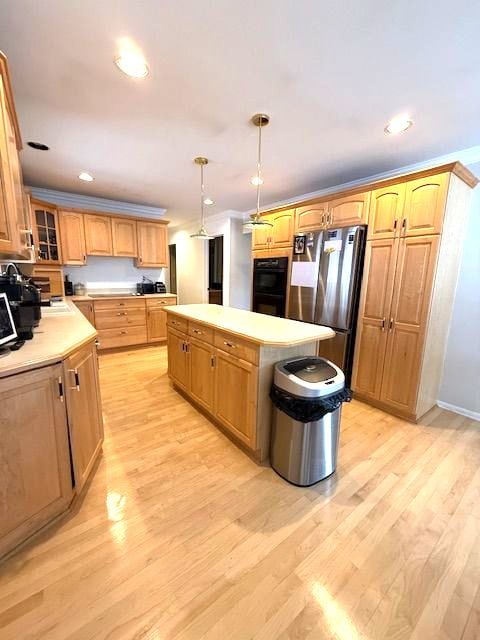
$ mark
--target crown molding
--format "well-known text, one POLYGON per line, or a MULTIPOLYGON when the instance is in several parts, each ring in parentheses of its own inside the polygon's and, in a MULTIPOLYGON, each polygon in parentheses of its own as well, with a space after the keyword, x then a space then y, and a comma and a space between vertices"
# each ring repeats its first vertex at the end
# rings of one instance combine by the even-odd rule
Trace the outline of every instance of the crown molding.
POLYGON ((95 211, 104 212, 149 218, 156 220, 163 218, 167 210, 163 208, 154 207, 90 196, 42 188, 32 187, 28 187, 33 197, 53 204, 82 209, 95 210, 95 211))

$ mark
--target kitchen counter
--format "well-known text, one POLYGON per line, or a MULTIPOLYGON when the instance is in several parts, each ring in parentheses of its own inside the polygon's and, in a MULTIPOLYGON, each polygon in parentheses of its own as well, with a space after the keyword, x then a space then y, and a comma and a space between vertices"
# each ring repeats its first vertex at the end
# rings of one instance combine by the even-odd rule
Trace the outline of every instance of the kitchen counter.
POLYGON ((69 299, 65 299, 68 309, 57 314, 53 313, 44 316, 35 330, 33 339, 25 342, 24 346, 18 350, 0 356, 0 378, 62 361, 81 346, 95 339, 97 335, 97 331, 69 299))
POLYGON ((260 345, 283 347, 306 344, 334 337, 335 333, 332 329, 318 325, 311 324, 234 308, 211 304, 191 304, 166 307, 169 314, 181 316, 186 319, 200 322, 215 328, 220 329, 260 345))
POLYGON ((102 294, 98 295, 94 294, 90 295, 77 295, 69 296, 68 299, 74 302, 79 302, 92 300, 125 299, 136 299, 173 298, 177 298, 177 294, 169 293, 155 293, 153 294, 146 294, 142 295, 130 294, 110 294, 102 294))

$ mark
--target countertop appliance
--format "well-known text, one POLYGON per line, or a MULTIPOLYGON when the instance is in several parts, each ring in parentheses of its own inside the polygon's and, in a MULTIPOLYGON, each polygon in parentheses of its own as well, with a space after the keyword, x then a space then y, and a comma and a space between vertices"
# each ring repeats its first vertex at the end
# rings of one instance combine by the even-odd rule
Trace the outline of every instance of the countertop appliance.
POLYGON ((145 276, 142 277, 142 282, 136 284, 136 289, 137 293, 142 295, 155 293, 155 283, 151 280, 145 276))
POLYGON ((319 355, 328 358, 343 370, 348 386, 351 377, 356 326, 365 247, 366 226, 351 226, 346 228, 328 229, 295 236, 292 264, 288 317, 294 319, 326 326, 332 328, 335 332, 334 338, 320 342, 319 355))
POLYGON ((17 335, 8 299, 5 293, 0 293, 0 353, 6 348, 1 346, 16 339, 17 335))
POLYGON ((158 293, 163 294, 167 293, 166 289, 166 285, 163 282, 157 281, 155 283, 155 293, 158 293))
POLYGON ((288 269, 288 257, 281 257, 279 258, 255 258, 253 270, 253 295, 252 310, 264 314, 281 317, 285 317, 286 305, 287 279, 288 269))
POLYGON ((0 277, 0 292, 5 293, 9 301, 10 309, 18 336, 19 340, 24 340, 33 338, 33 329, 39 324, 41 317, 41 312, 40 308, 41 302, 40 290, 34 284, 30 279, 23 276, 18 268, 15 264, 10 263, 0 277))

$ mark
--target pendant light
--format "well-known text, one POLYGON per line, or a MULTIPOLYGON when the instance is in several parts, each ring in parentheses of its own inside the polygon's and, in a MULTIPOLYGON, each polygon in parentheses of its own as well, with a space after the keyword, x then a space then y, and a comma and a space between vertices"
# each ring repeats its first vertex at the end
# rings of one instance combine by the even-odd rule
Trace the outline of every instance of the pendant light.
POLYGON ((247 229, 253 229, 259 227, 272 227, 273 224, 260 216, 260 188, 263 183, 261 172, 261 137, 262 127, 266 126, 270 121, 270 117, 266 114, 259 113, 254 115, 250 121, 258 128, 258 145, 257 168, 257 174, 251 179, 252 184, 256 185, 257 191, 257 195, 256 212, 250 220, 242 225, 247 229))
POLYGON ((196 238, 202 240, 208 240, 213 239, 214 236, 209 235, 205 228, 204 221, 204 204, 205 196, 204 183, 204 179, 203 172, 204 166, 208 164, 208 159, 204 157, 197 157, 194 159, 194 163, 200 166, 201 190, 201 224, 199 230, 195 233, 190 235, 191 238, 196 238))

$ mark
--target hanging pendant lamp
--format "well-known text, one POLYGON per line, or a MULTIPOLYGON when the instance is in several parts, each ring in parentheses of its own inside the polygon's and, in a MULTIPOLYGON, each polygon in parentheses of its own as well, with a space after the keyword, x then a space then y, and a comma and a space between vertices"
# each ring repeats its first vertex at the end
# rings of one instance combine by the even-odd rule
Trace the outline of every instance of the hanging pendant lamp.
POLYGON ((259 113, 254 115, 250 121, 258 128, 258 145, 257 168, 257 174, 251 179, 252 184, 256 185, 257 191, 256 213, 243 225, 245 229, 253 229, 259 227, 271 227, 274 225, 266 219, 260 216, 260 188, 263 183, 261 171, 261 138, 262 128, 268 124, 271 118, 266 114, 259 113))
POLYGON ((190 235, 190 237, 202 240, 206 240, 213 239, 214 236, 211 236, 207 231, 205 227, 204 220, 204 203, 205 195, 204 182, 204 178, 203 174, 204 166, 208 164, 208 159, 204 157, 196 157, 194 160, 195 164, 199 165, 200 167, 201 189, 200 187, 201 195, 201 222, 199 230, 195 233, 190 235))

